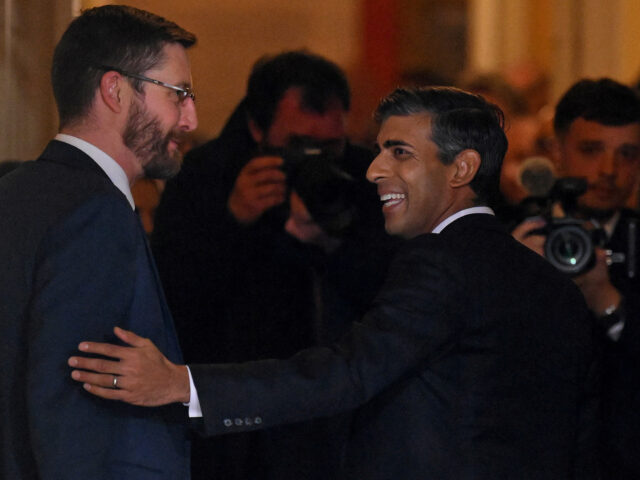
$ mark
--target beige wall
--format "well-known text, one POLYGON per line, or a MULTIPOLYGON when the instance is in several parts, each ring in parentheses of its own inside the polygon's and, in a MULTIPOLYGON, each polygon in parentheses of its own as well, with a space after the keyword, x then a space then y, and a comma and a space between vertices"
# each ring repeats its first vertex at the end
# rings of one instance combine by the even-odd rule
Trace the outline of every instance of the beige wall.
POLYGON ((71 16, 71 2, 67 3, 54 0, 3 0, 0 21, 2 32, 0 39, 0 79, 3 91, 0 97, 0 160, 18 159, 22 160, 32 158, 38 155, 48 140, 56 131, 57 119, 50 84, 49 73, 53 48, 57 38, 71 16))
POLYGON ((36 157, 58 127, 49 80, 49 72, 53 48, 63 30, 79 9, 110 3, 124 3, 152 11, 171 19, 195 33, 200 40, 191 53, 194 83, 198 96, 199 127, 196 133, 206 139, 215 136, 243 94, 248 73, 258 57, 288 49, 306 48, 331 58, 351 74, 359 57, 359 0, 326 0, 322 2, 274 0, 131 0, 124 2, 112 2, 81 0, 1 0, 0 76, 7 94, 0 96, 0 159, 27 159, 36 157))
POLYGON ((579 78, 608 76, 625 83, 635 82, 640 72, 640 2, 636 0, 469 0, 470 33, 469 38, 470 66, 480 70, 499 70, 524 60, 533 60, 551 73, 553 97, 557 97, 579 78))
MULTIPOLYGON (((194 84, 198 96, 197 103, 199 119, 197 134, 209 139, 217 134, 231 112, 243 96, 249 71, 256 59, 263 55, 275 53, 288 49, 306 48, 332 59, 349 72, 353 71, 359 54, 358 0, 292 1, 288 0, 174 0, 130 0, 123 3, 154 12, 174 21, 198 35, 198 43, 190 52, 194 84)), ((95 2, 86 1, 85 5, 96 5, 115 2, 95 2)))
MULTIPOLYGON (((367 73, 361 70, 361 24, 363 0, 326 0, 319 2, 299 0, 128 0, 128 4, 151 10, 174 20, 199 35, 199 43, 192 51, 193 76, 198 98, 200 125, 198 132, 204 138, 214 137, 242 96, 249 70, 258 56, 287 49, 306 47, 332 59, 347 70, 354 88, 354 105, 367 105, 354 120, 351 131, 359 132, 377 99, 360 99, 357 94, 366 95, 367 73)), ((522 60, 532 59, 551 72, 555 98, 581 76, 610 76, 625 82, 635 81, 640 72, 640 1, 632 0, 452 0, 452 4, 466 1, 468 25, 466 55, 468 66, 484 70, 498 69, 522 60)), ((55 132, 57 124, 49 81, 51 55, 57 39, 78 8, 107 3, 85 0, 0 0, 0 79, 4 88, 0 100, 0 160, 12 158, 25 159, 35 157, 55 132)), ((414 68, 425 51, 432 59, 448 56, 428 51, 440 48, 427 36, 435 34, 428 17, 437 5, 446 5, 446 0, 396 0, 402 8, 399 62, 403 68, 414 68), (426 36, 419 36, 423 24, 426 36)))

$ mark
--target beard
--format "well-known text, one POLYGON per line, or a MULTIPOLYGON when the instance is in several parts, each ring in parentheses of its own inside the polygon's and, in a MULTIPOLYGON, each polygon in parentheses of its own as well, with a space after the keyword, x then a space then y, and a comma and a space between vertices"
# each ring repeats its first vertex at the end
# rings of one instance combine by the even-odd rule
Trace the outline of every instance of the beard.
POLYGON ((180 169, 183 155, 177 147, 172 153, 168 151, 169 142, 173 139, 177 141, 182 137, 182 133, 174 128, 165 135, 162 131, 160 121, 150 114, 142 102, 134 99, 123 135, 123 142, 141 162, 144 174, 147 178, 162 179, 168 179, 176 175, 180 169))

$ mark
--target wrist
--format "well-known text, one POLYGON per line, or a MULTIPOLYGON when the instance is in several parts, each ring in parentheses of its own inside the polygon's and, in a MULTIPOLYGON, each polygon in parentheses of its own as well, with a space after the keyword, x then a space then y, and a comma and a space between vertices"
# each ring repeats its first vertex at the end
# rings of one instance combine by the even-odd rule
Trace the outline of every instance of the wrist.
POLYGON ((604 331, 610 334, 613 327, 619 327, 620 331, 624 325, 625 318, 623 302, 620 300, 619 302, 612 304, 606 308, 604 310, 600 315, 596 315, 596 321, 599 326, 604 329, 604 331))
POLYGON ((171 403, 190 403, 190 388, 189 373, 186 365, 175 365, 174 381, 172 383, 174 386, 173 398, 171 399, 171 403))
POLYGON ((228 199, 226 207, 226 211, 229 216, 233 221, 238 223, 242 223, 240 219, 242 217, 241 213, 236 206, 234 201, 233 192, 228 199))
POLYGON ((622 300, 622 296, 618 290, 611 285, 602 287, 596 294, 595 292, 591 295, 584 294, 590 309, 597 318, 614 312, 620 305, 622 300))

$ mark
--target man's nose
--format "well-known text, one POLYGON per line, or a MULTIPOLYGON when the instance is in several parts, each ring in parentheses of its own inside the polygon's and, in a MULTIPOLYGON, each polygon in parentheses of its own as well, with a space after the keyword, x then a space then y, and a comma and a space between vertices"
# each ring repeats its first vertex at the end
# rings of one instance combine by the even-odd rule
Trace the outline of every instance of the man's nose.
POLYGON ((182 129, 188 132, 192 131, 196 129, 198 125, 197 114, 194 100, 189 97, 187 97, 183 102, 181 106, 180 120, 179 125, 182 129))
POLYGON ((599 171, 600 175, 605 176, 612 176, 616 175, 617 171, 617 161, 616 157, 615 152, 605 152, 602 156, 599 165, 599 171))
POLYGON ((369 167, 366 173, 366 177, 369 182, 375 183, 384 176, 384 160, 382 157, 382 152, 374 158, 369 167))

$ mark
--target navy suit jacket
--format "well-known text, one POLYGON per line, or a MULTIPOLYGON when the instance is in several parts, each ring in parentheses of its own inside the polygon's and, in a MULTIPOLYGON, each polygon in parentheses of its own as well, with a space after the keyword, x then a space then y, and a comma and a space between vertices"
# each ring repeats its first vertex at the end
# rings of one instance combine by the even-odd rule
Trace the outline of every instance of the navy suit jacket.
POLYGON ((114 324, 132 330, 151 339, 174 363, 182 360, 173 325, 140 222, 125 197, 89 157, 76 148, 62 142, 52 141, 38 160, 26 164, 0 180, 0 363, 4 371, 0 379, 0 477, 10 479, 184 479, 189 477, 189 450, 185 407, 177 405, 155 409, 132 406, 93 397, 71 378, 67 358, 76 353, 80 340, 116 341, 112 331, 114 324))
POLYGON ((201 402, 206 433, 213 435, 266 427, 356 409, 345 459, 344 476, 353 479, 416 479, 538 479, 599 478, 595 448, 597 428, 597 368, 592 327, 582 295, 573 282, 507 234, 491 215, 469 215, 453 222, 439 234, 422 235, 408 242, 391 265, 389 276, 368 314, 338 343, 331 347, 306 350, 289 359, 231 365, 191 366, 201 402))

